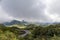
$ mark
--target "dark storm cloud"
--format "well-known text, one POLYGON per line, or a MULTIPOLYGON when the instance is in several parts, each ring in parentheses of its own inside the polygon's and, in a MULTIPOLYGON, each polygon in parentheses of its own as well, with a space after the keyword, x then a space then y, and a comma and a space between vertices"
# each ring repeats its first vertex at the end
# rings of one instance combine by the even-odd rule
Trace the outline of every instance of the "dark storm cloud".
POLYGON ((3 10, 4 10, 10 15, 14 17, 18 18, 31 19, 36 19, 41 20, 39 19, 44 20, 48 20, 48 19, 44 12, 46 7, 46 4, 43 3, 44 0, 43 1, 41 0, 2 0, 1 7, 2 5, 3 10))

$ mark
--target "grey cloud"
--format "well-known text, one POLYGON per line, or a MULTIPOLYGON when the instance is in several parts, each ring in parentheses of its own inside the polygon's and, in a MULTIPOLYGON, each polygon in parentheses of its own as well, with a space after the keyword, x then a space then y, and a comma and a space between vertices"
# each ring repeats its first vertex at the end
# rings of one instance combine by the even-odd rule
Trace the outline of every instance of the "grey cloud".
POLYGON ((59 16, 60 12, 60 0, 53 0, 53 2, 51 4, 49 9, 48 9, 50 13, 54 14, 58 14, 59 16))
POLYGON ((50 19, 45 15, 45 13, 44 12, 46 7, 46 3, 45 5, 42 0, 2 0, 1 5, 3 9, 4 10, 10 15, 16 18, 20 18, 29 19, 36 19, 41 20, 39 19, 44 20, 45 20, 45 21, 50 19))
POLYGON ((54 15, 55 18, 54 17, 53 22, 55 20, 55 22, 60 22, 60 0, 53 0, 50 4, 48 10, 49 13, 54 15))
POLYGON ((11 20, 13 19, 9 18, 11 17, 6 14, 2 12, 0 12, 0 23, 6 22, 11 20))
POLYGON ((7 14, 6 13, 1 7, 0 5, 0 23, 1 23, 12 20, 13 18, 7 14))

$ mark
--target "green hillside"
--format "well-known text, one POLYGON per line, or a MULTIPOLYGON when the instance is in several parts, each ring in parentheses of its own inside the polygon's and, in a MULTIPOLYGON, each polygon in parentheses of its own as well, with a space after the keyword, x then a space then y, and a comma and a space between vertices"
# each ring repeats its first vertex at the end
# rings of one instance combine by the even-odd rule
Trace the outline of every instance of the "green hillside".
POLYGON ((25 27, 24 25, 25 28, 19 28, 21 26, 22 27, 22 25, 21 25, 17 27, 18 26, 7 27, 2 24, 0 24, 0 40, 60 40, 60 25, 59 24, 47 26, 47 27, 38 26, 34 24, 30 24, 25 27), (24 36, 25 37, 20 36, 26 33, 25 31, 24 33, 24 30, 29 30, 26 32, 28 33, 28 31, 31 32, 31 33, 24 36))

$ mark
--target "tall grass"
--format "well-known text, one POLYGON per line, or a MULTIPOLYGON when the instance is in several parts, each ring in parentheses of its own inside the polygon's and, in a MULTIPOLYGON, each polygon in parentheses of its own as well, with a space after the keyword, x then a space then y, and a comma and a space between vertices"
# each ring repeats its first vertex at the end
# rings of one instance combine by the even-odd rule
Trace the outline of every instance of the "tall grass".
POLYGON ((0 30, 0 40, 18 40, 15 34, 9 31, 2 32, 4 31, 0 30))

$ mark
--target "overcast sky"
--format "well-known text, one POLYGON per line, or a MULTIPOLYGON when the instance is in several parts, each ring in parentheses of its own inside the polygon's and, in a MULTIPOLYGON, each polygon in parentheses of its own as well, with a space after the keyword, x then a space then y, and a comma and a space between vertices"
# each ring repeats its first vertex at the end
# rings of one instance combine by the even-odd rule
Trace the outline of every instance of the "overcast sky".
POLYGON ((42 22, 60 22, 60 0, 0 0, 0 23, 8 21, 15 19, 22 20, 24 20, 32 22, 39 22, 37 21, 42 22))

